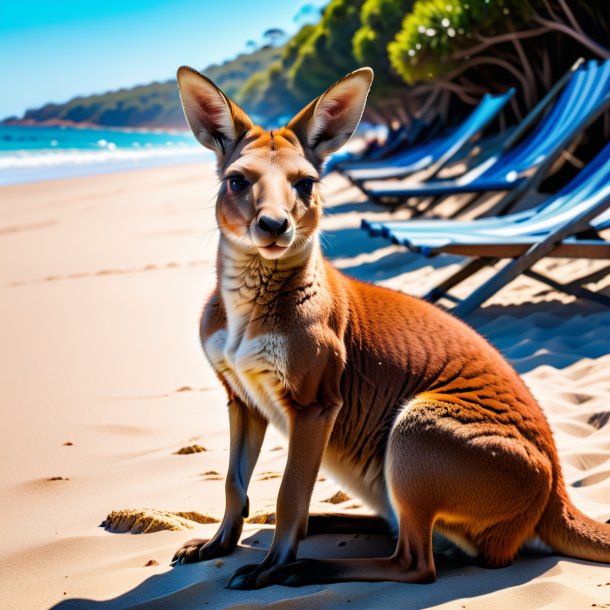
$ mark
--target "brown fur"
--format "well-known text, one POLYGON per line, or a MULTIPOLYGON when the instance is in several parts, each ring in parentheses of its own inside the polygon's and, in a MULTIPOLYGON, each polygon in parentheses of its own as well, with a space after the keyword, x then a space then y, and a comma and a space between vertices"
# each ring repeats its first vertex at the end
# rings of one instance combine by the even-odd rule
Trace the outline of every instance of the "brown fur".
MULTIPOLYGON (((432 530, 437 529, 492 568, 510 564, 524 540, 537 535, 563 554, 610 563, 610 527, 588 519, 572 506, 565 489, 551 432, 539 406, 514 370, 490 344, 460 320, 416 298, 351 279, 333 268, 321 254, 316 234, 322 207, 316 184, 310 196, 299 191, 299 180, 317 179, 322 157, 343 144, 358 122, 372 75, 364 70, 349 75, 304 109, 288 126, 271 134, 253 125, 233 103, 224 102, 235 129, 215 110, 211 119, 200 106, 193 115, 191 98, 215 100, 215 87, 191 71, 178 73, 186 114, 196 135, 207 129, 200 139, 208 146, 217 121, 223 131, 217 148, 222 185, 217 202, 217 218, 221 233, 218 255, 218 285, 202 313, 201 338, 205 352, 228 393, 231 430, 231 447, 225 516, 217 535, 210 541, 191 540, 176 553, 175 561, 194 561, 226 555, 236 546, 248 507, 246 490, 269 421, 287 434, 290 451, 277 502, 277 526, 270 552, 259 566, 245 566, 230 579, 230 588, 253 588, 275 583, 297 584, 351 580, 433 581, 436 575, 431 546, 432 530), (396 552, 388 559, 295 561, 298 541, 306 534, 311 493, 321 464, 399 531, 396 552), (290 219, 288 232, 274 241, 259 231, 258 220, 262 213, 290 219), (241 175, 249 184, 242 192, 232 192, 231 176, 241 175)), ((316 519, 316 532, 324 519, 316 519)))

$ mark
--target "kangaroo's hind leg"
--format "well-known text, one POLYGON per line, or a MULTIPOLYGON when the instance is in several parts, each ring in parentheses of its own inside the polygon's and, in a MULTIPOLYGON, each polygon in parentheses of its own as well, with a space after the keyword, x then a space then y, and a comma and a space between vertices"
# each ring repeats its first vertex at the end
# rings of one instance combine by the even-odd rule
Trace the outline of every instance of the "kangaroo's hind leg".
POLYGON ((453 416, 455 411, 449 402, 415 400, 405 407, 397 419, 388 439, 385 470, 386 483, 399 526, 397 547, 392 557, 380 559, 303 560, 280 567, 272 578, 273 582, 296 586, 314 583, 352 581, 391 581, 421 583, 433 581, 437 576, 432 551, 432 531, 435 526, 470 554, 480 554, 486 566, 497 567, 510 563, 522 542, 531 535, 548 499, 552 477, 550 461, 526 439, 519 436, 513 428, 508 434, 502 425, 482 424, 480 419, 473 425, 453 416))
MULTIPOLYGON (((482 407, 466 406, 457 397, 455 401, 415 400, 404 409, 394 425, 387 456, 386 471, 393 506, 398 515, 411 514, 432 519, 434 527, 471 555, 478 555, 486 567, 500 567, 510 564, 524 541, 532 535, 549 498, 553 477, 551 459, 538 448, 535 439, 521 433, 517 426, 485 412, 482 407)), ((426 563, 426 559, 412 542, 412 530, 404 537, 409 539, 414 561, 426 563)), ((433 561, 430 557, 429 566, 434 572, 433 561)))

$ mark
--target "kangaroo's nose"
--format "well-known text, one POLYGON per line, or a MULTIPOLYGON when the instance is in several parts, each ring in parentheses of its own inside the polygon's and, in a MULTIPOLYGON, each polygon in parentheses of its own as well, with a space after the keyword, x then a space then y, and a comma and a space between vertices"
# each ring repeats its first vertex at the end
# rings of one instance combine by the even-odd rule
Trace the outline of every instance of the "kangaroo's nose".
POLYGON ((278 237, 286 232, 289 226, 287 217, 278 218, 274 218, 268 215, 261 215, 258 220, 258 225, 261 230, 273 237, 278 237))

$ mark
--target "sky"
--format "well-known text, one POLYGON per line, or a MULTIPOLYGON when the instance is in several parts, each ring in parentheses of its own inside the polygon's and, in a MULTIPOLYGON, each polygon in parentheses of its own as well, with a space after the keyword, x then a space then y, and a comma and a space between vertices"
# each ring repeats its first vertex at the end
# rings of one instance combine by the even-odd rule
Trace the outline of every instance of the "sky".
POLYGON ((233 57, 246 50, 246 41, 253 40, 262 44, 264 31, 270 28, 279 28, 294 34, 305 20, 311 22, 314 9, 324 6, 327 0, 0 0, 0 119, 14 115, 21 116, 26 109, 38 107, 48 102, 65 102, 73 97, 158 81, 165 81, 173 77, 178 66, 186 64, 200 69, 233 57))

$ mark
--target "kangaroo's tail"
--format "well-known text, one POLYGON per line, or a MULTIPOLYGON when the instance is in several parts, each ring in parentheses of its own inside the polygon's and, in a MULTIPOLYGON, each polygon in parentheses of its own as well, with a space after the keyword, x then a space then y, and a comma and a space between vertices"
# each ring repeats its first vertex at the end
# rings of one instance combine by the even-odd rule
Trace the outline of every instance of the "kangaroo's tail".
POLYGON ((547 506, 541 517, 536 529, 539 536, 557 552, 567 556, 610 564, 610 524, 597 522, 580 512, 571 502, 568 496, 558 467, 555 468, 556 476, 547 506))

